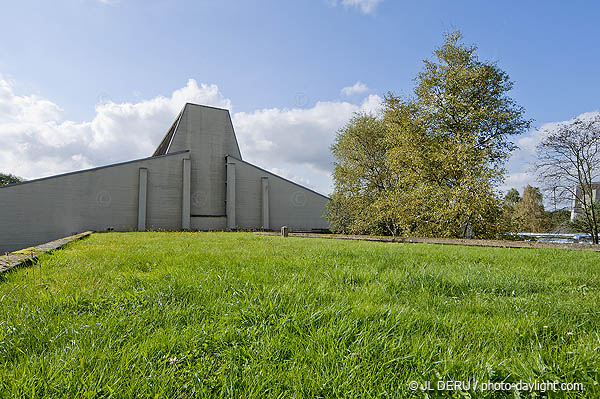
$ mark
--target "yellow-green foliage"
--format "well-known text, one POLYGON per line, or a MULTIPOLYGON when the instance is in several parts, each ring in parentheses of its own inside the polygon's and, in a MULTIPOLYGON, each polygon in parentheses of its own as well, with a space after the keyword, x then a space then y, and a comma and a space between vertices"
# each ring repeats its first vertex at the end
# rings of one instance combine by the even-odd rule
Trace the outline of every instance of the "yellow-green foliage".
POLYGON ((475 47, 462 45, 460 33, 456 32, 446 36, 444 44, 434 52, 435 60, 425 62, 424 70, 417 76, 414 97, 402 98, 389 93, 386 97, 382 115, 376 116, 360 115, 341 130, 333 147, 336 164, 334 173, 335 189, 330 209, 338 211, 329 219, 346 223, 333 223, 334 229, 353 232, 455 237, 465 236, 470 230, 479 237, 494 236, 501 223, 500 201, 494 190, 495 185, 502 180, 504 171, 502 167, 513 147, 509 136, 523 133, 531 123, 523 118, 524 110, 506 95, 513 87, 507 74, 491 62, 478 61, 475 47))
POLYGON ((513 218, 513 224, 516 228, 516 231, 527 232, 548 232, 552 226, 552 221, 551 219, 544 210, 543 199, 541 192, 539 188, 527 185, 524 190, 522 198, 514 205, 513 218))

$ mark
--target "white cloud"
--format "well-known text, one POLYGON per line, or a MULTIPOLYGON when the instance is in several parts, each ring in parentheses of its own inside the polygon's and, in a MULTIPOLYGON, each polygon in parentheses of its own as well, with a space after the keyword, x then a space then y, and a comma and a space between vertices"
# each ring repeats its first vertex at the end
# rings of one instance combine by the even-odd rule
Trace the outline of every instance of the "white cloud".
MULTIPOLYGON (((12 84, 0 77, 0 143, 0 172, 12 173, 29 179, 144 157, 150 156, 172 122, 185 103, 190 102, 232 109, 231 101, 223 96, 216 85, 199 84, 191 78, 182 89, 175 90, 168 98, 163 96, 132 103, 104 103, 96 105, 96 114, 92 120, 80 122, 63 119, 64 112, 57 104, 34 95, 20 95, 15 93, 12 84)), ((338 130, 358 111, 376 113, 381 107, 381 97, 372 94, 358 104, 342 101, 319 101, 312 108, 288 109, 273 108, 248 112, 233 113, 232 117, 244 159, 325 194, 331 191, 331 178, 332 160, 329 148, 338 130)))
POLYGON ((329 147, 333 142, 337 132, 357 112, 376 112, 381 104, 381 98, 375 95, 370 95, 359 106, 348 102, 334 101, 317 102, 312 108, 304 109, 286 109, 274 108, 255 111, 251 113, 242 112, 234 114, 233 121, 244 156, 251 162, 264 165, 269 168, 275 167, 283 162, 308 166, 316 173, 320 173, 328 176, 332 168, 333 161, 329 147))
POLYGON ((58 105, 36 96, 23 96, 15 94, 10 83, 0 78, 0 142, 4 143, 0 149, 0 170, 28 178, 34 178, 121 161, 149 156, 160 140, 185 102, 194 102, 226 108, 231 108, 231 102, 223 97, 215 85, 198 85, 195 81, 190 79, 185 87, 173 92, 170 97, 160 97, 136 103, 124 103, 118 104, 110 102, 96 106, 96 115, 91 121, 81 122, 63 120, 63 111, 58 105))
POLYGON ((345 96, 351 96, 357 94, 361 94, 367 92, 369 89, 367 85, 359 81, 357 81, 354 85, 345 87, 341 90, 341 94, 345 96))
MULTIPOLYGON (((205 104, 232 110, 232 103, 220 91, 216 85, 199 84, 191 78, 184 87, 168 95, 129 103, 106 102, 96 106, 96 113, 93 119, 81 122, 64 119, 61 107, 53 102, 35 95, 20 95, 14 92, 14 84, 0 77, 0 172, 15 174, 29 179, 144 157, 151 155, 177 114, 186 102, 205 104)), ((331 172, 333 159, 330 152, 330 147, 339 129, 346 124, 355 112, 378 113, 382 106, 382 98, 376 95, 369 95, 359 104, 343 101, 320 101, 310 108, 272 108, 246 112, 232 113, 232 119, 244 159, 277 174, 326 194, 332 190, 331 172)), ((549 131, 569 121, 547 123, 517 139, 516 144, 520 147, 512 155, 506 166, 506 181, 498 188, 504 192, 513 187, 521 190, 528 184, 540 186, 532 169, 536 159, 536 146, 549 131)), ((577 118, 593 119, 600 111, 580 114, 577 118)))
POLYGON ((383 110, 383 101, 381 97, 377 95, 370 95, 366 98, 365 98, 361 104, 359 111, 370 114, 377 114, 383 110))
POLYGON ((375 113, 381 108, 381 98, 372 94, 359 105, 343 101, 318 101, 311 109, 299 108, 287 109, 275 108, 259 110, 248 113, 242 112, 233 114, 233 122, 244 159, 277 173, 281 171, 283 176, 326 194, 332 191, 331 173, 333 160, 330 149, 338 130, 346 124, 355 112, 375 113), (305 180, 299 179, 297 175, 304 176, 305 180))
POLYGON ((331 3, 334 7, 340 4, 346 8, 355 8, 360 10, 364 14, 369 14, 373 13, 378 5, 384 1, 382 0, 331 0, 331 3))
MULTIPOLYGON (((96 114, 92 120, 79 122, 65 119, 63 110, 53 102, 35 95, 19 95, 14 92, 14 84, 0 77, 0 172, 11 173, 30 179, 81 169, 150 156, 176 116, 186 102, 205 104, 232 110, 232 103, 220 91, 216 85, 199 84, 191 78, 184 87, 168 95, 129 103, 106 102, 96 106, 96 114)), ((343 101, 320 101, 310 108, 272 108, 246 112, 232 113, 232 119, 244 159, 277 174, 326 194, 332 190, 331 172, 333 159, 329 150, 338 130, 346 124, 355 112, 378 113, 382 106, 382 98, 376 95, 369 95, 359 104, 343 101)), ((519 149, 514 152, 506 165, 507 173, 505 183, 498 188, 504 192, 513 187, 521 190, 528 184, 540 186, 532 169, 536 159, 536 147, 547 132, 569 121, 547 123, 517 139, 519 149)), ((577 118, 593 119, 600 111, 580 114, 577 118)))

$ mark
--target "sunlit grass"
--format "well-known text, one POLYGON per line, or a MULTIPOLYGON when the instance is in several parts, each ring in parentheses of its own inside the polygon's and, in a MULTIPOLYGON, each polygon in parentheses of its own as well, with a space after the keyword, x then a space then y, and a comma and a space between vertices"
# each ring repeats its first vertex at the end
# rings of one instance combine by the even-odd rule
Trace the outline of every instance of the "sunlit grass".
MULTIPOLYGON (((111 397, 346 397, 423 397, 423 392, 410 392, 408 382, 450 380, 477 381, 556 381, 585 383, 584 397, 600 397, 599 377, 600 359, 600 253, 549 249, 514 249, 384 243, 258 236, 246 233, 112 233, 95 235, 48 255, 43 255, 36 266, 0 275, 0 396, 111 397)), ((470 392, 473 397, 515 397, 513 392, 470 392)), ((431 397, 460 394, 431 391, 431 397)), ((566 396, 558 391, 550 397, 566 396)))

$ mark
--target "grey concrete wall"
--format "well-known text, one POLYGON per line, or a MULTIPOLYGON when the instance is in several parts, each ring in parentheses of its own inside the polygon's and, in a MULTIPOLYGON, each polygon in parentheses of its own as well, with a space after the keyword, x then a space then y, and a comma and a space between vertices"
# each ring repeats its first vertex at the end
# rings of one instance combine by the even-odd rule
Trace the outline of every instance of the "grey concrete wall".
POLYGON ((147 229, 169 229, 222 230, 228 228, 256 229, 263 228, 276 230, 285 225, 294 230, 327 229, 329 224, 323 216, 328 198, 241 160, 241 156, 228 110, 190 104, 186 104, 178 119, 159 147, 157 154, 167 154, 149 158, 51 177, 0 188, 0 252, 12 251, 87 230, 103 231, 110 227, 117 231, 129 231, 147 229), (227 174, 228 163, 235 164, 227 174))
MULTIPOLYGON (((576 195, 573 196, 571 203, 571 221, 574 221, 577 216, 584 214, 583 205, 580 199, 583 199, 584 195, 581 185, 576 185, 574 188, 576 195), (578 197, 580 200, 577 200, 578 197)), ((592 192, 592 198, 589 198, 589 194, 587 200, 588 204, 597 201, 600 197, 600 182, 592 182, 591 186, 592 192)))
POLYGON ((324 215, 329 198, 246 162, 229 156, 226 162, 235 164, 235 225, 241 229, 256 229, 263 228, 263 192, 264 186, 263 177, 268 178, 268 207, 269 229, 278 230, 283 226, 287 226, 292 230, 329 229, 329 224, 324 215))
POLYGON ((182 187, 183 159, 189 158, 189 152, 180 152, 159 157, 145 159, 35 180, 15 185, 0 187, 0 252, 3 253, 46 242, 78 232, 87 230, 104 231, 111 226, 117 231, 132 231, 138 228, 138 219, 140 168, 147 168, 146 228, 180 229, 182 221, 182 187))
POLYGON ((226 195, 225 188, 226 174, 225 155, 231 155, 241 158, 239 149, 228 110, 190 104, 186 104, 182 115, 169 148, 169 153, 184 150, 190 150, 190 157, 192 162, 191 203, 191 216, 222 216, 226 214, 225 205, 226 195))

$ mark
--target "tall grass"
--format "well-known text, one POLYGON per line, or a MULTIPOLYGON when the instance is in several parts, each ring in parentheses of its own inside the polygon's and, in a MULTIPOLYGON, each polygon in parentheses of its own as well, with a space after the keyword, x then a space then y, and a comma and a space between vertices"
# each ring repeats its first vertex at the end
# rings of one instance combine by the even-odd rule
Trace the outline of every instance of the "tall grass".
POLYGON ((545 249, 509 249, 271 237, 240 233, 152 233, 101 233, 40 258, 35 266, 0 275, 0 395, 7 397, 341 397, 464 397, 530 397, 531 393, 495 391, 410 391, 408 383, 413 380, 436 387, 437 381, 555 381, 584 383, 585 392, 534 393, 532 397, 600 397, 599 377, 600 361, 600 255, 592 252, 545 249))

